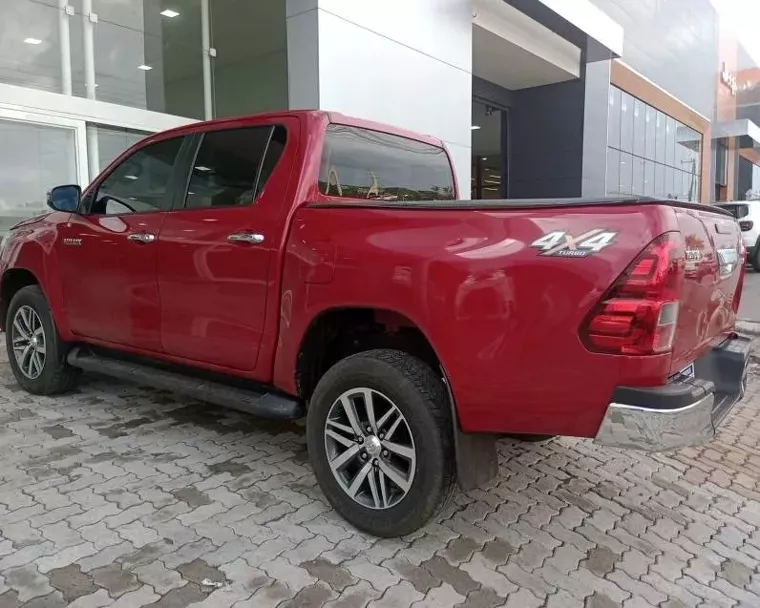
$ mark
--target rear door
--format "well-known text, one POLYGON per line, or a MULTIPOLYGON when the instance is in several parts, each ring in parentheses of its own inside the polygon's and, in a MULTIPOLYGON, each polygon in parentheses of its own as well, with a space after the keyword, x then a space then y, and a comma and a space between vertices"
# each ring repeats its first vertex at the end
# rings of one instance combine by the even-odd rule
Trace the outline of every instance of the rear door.
POLYGON ((208 365, 247 371, 254 369, 263 332, 272 258, 280 249, 287 209, 286 192, 297 141, 297 119, 287 118, 257 126, 208 131, 200 134, 187 188, 178 208, 168 215, 162 226, 158 251, 158 279, 161 303, 162 347, 167 354, 208 365))
POLYGON ((738 306, 738 293, 741 274, 745 271, 741 262, 741 232, 735 219, 714 212, 674 207, 679 228, 684 238, 686 252, 685 279, 672 360, 671 372, 679 371, 693 362, 704 350, 706 346, 733 330, 738 306))

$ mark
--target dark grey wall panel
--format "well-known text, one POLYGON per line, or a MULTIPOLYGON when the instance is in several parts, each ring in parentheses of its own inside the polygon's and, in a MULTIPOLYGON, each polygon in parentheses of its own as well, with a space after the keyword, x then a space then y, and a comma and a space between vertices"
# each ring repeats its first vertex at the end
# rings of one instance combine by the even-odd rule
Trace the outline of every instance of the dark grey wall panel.
POLYGON ((582 188, 585 83, 583 79, 512 92, 513 100, 509 118, 510 136, 509 170, 510 198, 567 197, 581 196, 582 188))
POLYGON ((713 118, 716 95, 717 74, 719 67, 719 43, 717 14, 709 0, 591 0, 624 28, 624 47, 622 59, 637 71, 708 118, 713 118))

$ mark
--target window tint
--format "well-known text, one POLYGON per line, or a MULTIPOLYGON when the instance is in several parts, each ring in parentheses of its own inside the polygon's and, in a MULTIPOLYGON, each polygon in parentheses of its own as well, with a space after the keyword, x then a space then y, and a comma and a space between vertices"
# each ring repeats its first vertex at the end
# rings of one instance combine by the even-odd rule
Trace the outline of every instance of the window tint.
MULTIPOLYGON (((267 126, 208 132, 204 134, 193 168, 186 198, 186 208, 191 209, 228 206, 239 206, 251 204, 255 200, 257 179, 263 171, 262 160, 266 154, 269 158, 268 147, 274 128, 267 126)), ((281 141, 272 146, 271 155, 267 163, 268 173, 259 180, 259 193, 278 160, 284 147, 284 128, 278 127, 281 131, 280 136, 281 141)))
POLYGON ((184 138, 180 137, 165 140, 148 145, 135 152, 115 168, 100 185, 90 210, 93 214, 120 214, 140 212, 165 211, 171 208, 173 194, 171 184, 175 162, 184 138))
POLYGON ((418 141, 370 130, 331 124, 327 129, 319 179, 319 189, 323 194, 341 197, 392 201, 415 200, 450 200, 454 198, 454 186, 452 170, 447 156, 443 149, 418 141))

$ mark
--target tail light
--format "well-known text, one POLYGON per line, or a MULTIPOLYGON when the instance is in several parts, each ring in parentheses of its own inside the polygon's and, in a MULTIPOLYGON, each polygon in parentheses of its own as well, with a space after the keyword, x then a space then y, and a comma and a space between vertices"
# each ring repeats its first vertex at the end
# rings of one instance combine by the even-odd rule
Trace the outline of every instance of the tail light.
POLYGON ((580 336, 591 351, 625 355, 650 355, 668 352, 672 349, 678 315, 680 295, 684 277, 685 253, 681 235, 677 232, 667 232, 651 242, 639 256, 616 281, 585 321, 580 336))
POLYGON ((741 231, 748 231, 752 229, 753 227, 753 221, 748 221, 744 220, 746 221, 740 221, 739 223, 741 231))

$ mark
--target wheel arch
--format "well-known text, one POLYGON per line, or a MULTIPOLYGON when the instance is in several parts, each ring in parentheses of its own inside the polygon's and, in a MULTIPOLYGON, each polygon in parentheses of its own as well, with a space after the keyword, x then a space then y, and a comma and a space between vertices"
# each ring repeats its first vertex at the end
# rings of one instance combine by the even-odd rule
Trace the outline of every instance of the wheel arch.
POLYGON ((430 366, 440 377, 446 393, 451 416, 458 484, 463 491, 468 491, 485 483, 498 473, 498 461, 495 435, 463 433, 459 424, 456 401, 444 364, 424 330, 408 316, 393 310, 368 307, 326 309, 313 317, 302 337, 298 348, 295 366, 295 387, 300 397, 307 402, 323 374, 339 360, 355 353, 382 348, 401 350, 417 357, 430 366))
POLYGON ((30 285, 38 285, 44 291, 37 276, 31 271, 25 268, 11 268, 4 272, 0 281, 0 320, 0 326, 5 331, 6 319, 11 300, 16 293, 21 289, 30 285))
POLYGON ((405 314, 393 310, 371 307, 337 307, 322 310, 312 318, 300 339, 294 367, 296 388, 300 397, 307 401, 322 375, 339 360, 355 353, 381 348, 394 348, 416 356, 429 365, 432 369, 445 375, 444 366, 430 339, 418 323, 405 314))

